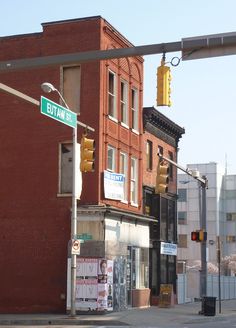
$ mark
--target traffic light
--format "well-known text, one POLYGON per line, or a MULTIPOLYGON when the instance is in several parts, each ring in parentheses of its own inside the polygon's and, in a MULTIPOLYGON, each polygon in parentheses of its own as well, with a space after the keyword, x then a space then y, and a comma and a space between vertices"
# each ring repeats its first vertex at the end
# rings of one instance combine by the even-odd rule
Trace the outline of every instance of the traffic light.
POLYGON ((171 80, 171 74, 170 67, 166 66, 164 60, 161 61, 161 67, 160 65, 157 69, 157 97, 156 102, 157 100, 157 106, 171 106, 170 94, 171 92, 170 84, 171 80))
POLYGON ((198 242, 199 240, 199 231, 192 231, 191 234, 191 240, 194 241, 198 242))
POLYGON ((156 180, 155 193, 158 194, 166 193, 168 192, 169 174, 169 168, 168 164, 165 164, 164 161, 160 160, 158 162, 156 176, 156 180))
POLYGON ((95 141, 92 139, 87 138, 85 134, 82 135, 80 150, 80 168, 81 172, 93 172, 94 170, 95 150, 95 141))
POLYGON ((207 239, 207 232, 201 229, 201 230, 192 231, 191 234, 191 240, 194 241, 199 242, 206 241, 207 239))

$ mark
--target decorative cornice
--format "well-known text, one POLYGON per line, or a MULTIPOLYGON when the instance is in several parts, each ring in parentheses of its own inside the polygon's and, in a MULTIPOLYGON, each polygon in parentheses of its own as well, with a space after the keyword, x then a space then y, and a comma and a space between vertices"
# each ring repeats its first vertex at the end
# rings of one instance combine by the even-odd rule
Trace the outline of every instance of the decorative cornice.
POLYGON ((143 108, 143 122, 144 130, 154 135, 158 138, 171 145, 175 147, 179 146, 178 145, 179 140, 185 132, 184 128, 182 128, 168 118, 153 107, 147 107, 143 108))

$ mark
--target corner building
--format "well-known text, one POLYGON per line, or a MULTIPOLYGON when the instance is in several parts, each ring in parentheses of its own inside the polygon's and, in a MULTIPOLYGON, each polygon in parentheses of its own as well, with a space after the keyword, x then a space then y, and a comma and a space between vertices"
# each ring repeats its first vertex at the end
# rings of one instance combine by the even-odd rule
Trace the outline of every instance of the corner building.
MULTIPOLYGON (((71 109, 78 114, 78 120, 94 128, 96 132, 87 136, 96 140, 96 149, 95 172, 83 174, 83 188, 81 198, 78 202, 78 235, 86 239, 81 248, 81 257, 103 257, 113 260, 117 273, 114 277, 114 309, 121 309, 129 305, 141 306, 149 303, 148 272, 149 216, 143 215, 142 204, 142 135, 143 59, 139 57, 128 58, 59 65, 5 72, 1 72, 1 82, 38 100, 42 94, 59 104, 60 100, 55 92, 48 95, 44 94, 40 87, 43 82, 50 82, 60 91, 71 109), (117 200, 109 183, 104 187, 105 172, 125 174, 124 193, 117 200), (140 269, 141 261, 144 266, 140 269)), ((0 242, 1 252, 0 256, 1 278, 0 313, 66 312, 68 242, 71 236, 72 150, 72 129, 41 114, 39 108, 11 95, 1 93, 0 108, 3 116, 0 125, 1 141, 0 148, 3 159, 0 164, 1 172, 1 199, 0 218, 3 237, 0 242)), ((102 50, 133 46, 119 32, 100 16, 47 23, 42 24, 43 31, 38 33, 0 37, 0 61, 65 54, 95 50, 102 50)), ((78 128, 78 143, 84 130, 78 128)))

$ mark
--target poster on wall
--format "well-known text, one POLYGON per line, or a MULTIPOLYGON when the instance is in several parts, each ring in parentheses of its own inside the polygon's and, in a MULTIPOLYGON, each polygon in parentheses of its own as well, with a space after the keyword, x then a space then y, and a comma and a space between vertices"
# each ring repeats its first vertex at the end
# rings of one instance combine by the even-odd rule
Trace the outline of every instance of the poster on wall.
MULTIPOLYGON (((109 311, 113 310, 113 261, 102 258, 77 258, 76 275, 76 310, 81 311, 109 311)), ((67 304, 68 310, 70 307, 70 288, 68 288, 67 297, 67 304)), ((70 263, 68 260, 68 286, 70 286, 70 263)))
POLYGON ((106 259, 99 259, 98 262, 98 283, 102 284, 107 283, 107 276, 108 270, 107 266, 108 264, 106 259))
POLYGON ((94 258, 85 258, 84 261, 84 274, 85 278, 88 277, 93 277, 97 279, 97 266, 98 268, 97 262, 98 260, 94 258))
POLYGON ((82 258, 77 258, 76 267, 76 276, 79 277, 83 277, 84 275, 84 259, 82 258))

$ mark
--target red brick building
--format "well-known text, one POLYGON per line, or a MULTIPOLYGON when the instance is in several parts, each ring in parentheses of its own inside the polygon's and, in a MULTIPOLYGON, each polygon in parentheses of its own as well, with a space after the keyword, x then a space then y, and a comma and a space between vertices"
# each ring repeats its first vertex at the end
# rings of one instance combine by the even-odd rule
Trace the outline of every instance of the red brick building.
POLYGON ((160 288, 160 284, 169 284, 173 285, 173 290, 175 296, 176 294, 176 254, 173 255, 177 249, 177 214, 176 210, 177 206, 177 168, 173 165, 169 165, 169 175, 168 192, 165 194, 156 194, 155 189, 158 160, 157 152, 161 153, 165 157, 177 163, 178 148, 179 140, 184 133, 184 129, 180 127, 153 107, 143 108, 144 132, 143 136, 144 138, 143 142, 144 148, 142 153, 147 155, 143 157, 143 191, 144 213, 152 216, 156 219, 150 223, 150 242, 149 265, 149 287, 151 291, 151 304, 157 304, 159 300, 160 288), (174 250, 173 252, 165 251, 164 245, 168 249, 169 247, 174 250))
MULTIPOLYGON (((114 309, 121 309, 130 306, 148 305, 150 297, 149 280, 149 227, 156 215, 144 214, 142 185, 153 185, 153 176, 143 175, 143 155, 144 145, 142 105, 143 93, 143 59, 139 57, 97 61, 80 64, 51 66, 7 72, 1 72, 1 82, 39 100, 43 93, 40 86, 43 82, 50 82, 62 93, 70 108, 77 113, 80 121, 94 128, 96 132, 88 135, 96 141, 95 173, 83 173, 83 188, 81 198, 78 202, 78 235, 89 235, 91 239, 82 244, 80 256, 106 258, 114 261, 114 282, 113 287, 114 309), (124 175, 122 190, 111 180, 119 173, 124 175)), ((67 291, 67 263, 71 224, 72 160, 72 129, 41 114, 38 107, 27 103, 11 95, 1 93, 0 108, 2 115, 0 126, 0 148, 2 159, 0 163, 1 180, 0 195, 0 224, 2 235, 0 242, 1 289, 0 298, 0 313, 66 312, 67 291)), ((42 24, 43 32, 5 37, 0 38, 0 61, 55 55, 95 50, 128 47, 133 45, 103 18, 98 16, 86 18, 42 24)), ((46 97, 58 103, 60 100, 55 92, 46 97)), ((78 143, 83 132, 79 127, 78 143)), ((173 159, 175 159, 176 144, 173 150, 173 159)), ((173 193, 177 190, 174 184, 173 193)))

